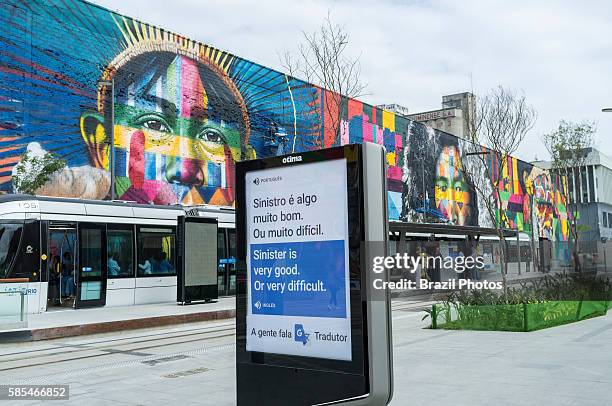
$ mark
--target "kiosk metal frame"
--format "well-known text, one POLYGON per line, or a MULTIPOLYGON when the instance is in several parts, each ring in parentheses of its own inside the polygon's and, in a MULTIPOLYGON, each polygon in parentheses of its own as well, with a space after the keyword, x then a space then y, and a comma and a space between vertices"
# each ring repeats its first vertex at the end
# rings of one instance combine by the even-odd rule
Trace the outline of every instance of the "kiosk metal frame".
POLYGON ((388 291, 373 291, 372 279, 389 279, 387 274, 374 274, 371 270, 372 257, 386 255, 388 230, 385 149, 377 144, 357 144, 298 154, 237 163, 236 197, 237 255, 238 259, 236 304, 237 346, 237 405, 345 405, 385 405, 390 402, 393 390, 390 297, 388 291), (348 361, 250 351, 246 349, 248 294, 246 260, 247 251, 246 226, 246 176, 248 172, 295 165, 299 166, 332 159, 345 159, 347 167, 348 234, 350 281, 350 304, 352 359, 348 361))

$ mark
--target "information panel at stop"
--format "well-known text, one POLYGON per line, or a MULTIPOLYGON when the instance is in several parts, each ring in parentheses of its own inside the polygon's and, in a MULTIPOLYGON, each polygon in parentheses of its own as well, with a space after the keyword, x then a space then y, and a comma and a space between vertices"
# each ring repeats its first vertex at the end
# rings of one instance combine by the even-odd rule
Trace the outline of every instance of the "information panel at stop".
MULTIPOLYGON (((347 176, 346 158, 247 172, 245 181, 247 294, 246 349, 250 351, 351 361, 351 340, 348 251, 347 176)), ((301 157, 288 157, 284 159, 298 159, 301 157)))

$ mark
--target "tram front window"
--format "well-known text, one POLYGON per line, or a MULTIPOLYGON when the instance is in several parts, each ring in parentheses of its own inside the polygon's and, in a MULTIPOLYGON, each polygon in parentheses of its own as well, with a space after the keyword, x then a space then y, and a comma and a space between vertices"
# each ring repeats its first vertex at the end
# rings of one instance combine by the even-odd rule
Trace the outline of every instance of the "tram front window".
POLYGON ((23 222, 14 221, 16 222, 6 222, 0 223, 0 279, 5 279, 17 277, 12 270, 14 267, 15 258, 19 248, 23 230, 23 222))

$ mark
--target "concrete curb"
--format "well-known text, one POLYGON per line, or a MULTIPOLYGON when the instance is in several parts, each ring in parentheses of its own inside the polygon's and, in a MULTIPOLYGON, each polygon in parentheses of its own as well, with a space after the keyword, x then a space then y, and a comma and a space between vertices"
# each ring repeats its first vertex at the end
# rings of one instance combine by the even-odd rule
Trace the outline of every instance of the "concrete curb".
POLYGON ((22 342, 46 340, 53 339, 87 335, 147 328, 158 327, 214 320, 235 318, 236 314, 235 309, 227 309, 186 314, 172 315, 102 322, 36 329, 28 329, 4 332, 0 332, 0 343, 22 342))

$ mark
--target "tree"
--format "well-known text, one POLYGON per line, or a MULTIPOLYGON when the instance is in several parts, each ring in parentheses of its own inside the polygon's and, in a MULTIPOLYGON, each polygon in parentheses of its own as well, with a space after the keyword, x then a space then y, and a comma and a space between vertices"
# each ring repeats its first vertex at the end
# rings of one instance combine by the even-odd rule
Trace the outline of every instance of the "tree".
MULTIPOLYGON (((583 182, 579 171, 586 165, 589 149, 594 145, 595 124, 587 122, 575 123, 561 120, 557 129, 543 136, 543 140, 550 155, 552 168, 554 173, 570 180, 577 185, 583 182)), ((576 271, 581 272, 581 267, 579 257, 580 251, 579 242, 581 227, 578 222, 576 190, 573 186, 564 200, 567 214, 571 240, 573 240, 573 246, 572 255, 576 271)), ((564 182, 566 191, 568 185, 564 182)))
MULTIPOLYGON (((292 77, 300 77, 304 80, 328 91, 324 98, 324 104, 321 108, 320 115, 330 119, 325 124, 334 135, 334 144, 340 144, 342 109, 342 103, 344 98, 355 98, 365 95, 366 85, 361 82, 360 76, 361 72, 359 58, 352 58, 348 56, 347 48, 349 44, 350 36, 343 27, 332 22, 329 13, 319 28, 312 33, 302 32, 305 41, 299 45, 297 56, 288 51, 279 56, 281 65, 292 77)), ((313 95, 313 105, 319 105, 319 96, 313 95)))
MULTIPOLYGON (((52 174, 62 170, 66 166, 66 162, 49 152, 45 152, 40 154, 34 149, 29 148, 21 157, 21 161, 14 167, 12 181, 13 188, 16 193, 30 194, 33 195, 42 187, 46 184, 52 174)), ((37 148, 41 151, 40 146, 37 148)))
POLYGON ((505 291, 507 284, 508 258, 506 240, 506 233, 509 223, 499 192, 506 189, 506 180, 502 174, 509 172, 509 161, 535 123, 537 116, 535 109, 527 103, 525 96, 514 92, 499 85, 467 107, 466 115, 467 139, 462 145, 462 170, 477 195, 479 206, 488 216, 490 226, 494 228, 500 242, 500 257, 502 264, 502 281, 505 291))

